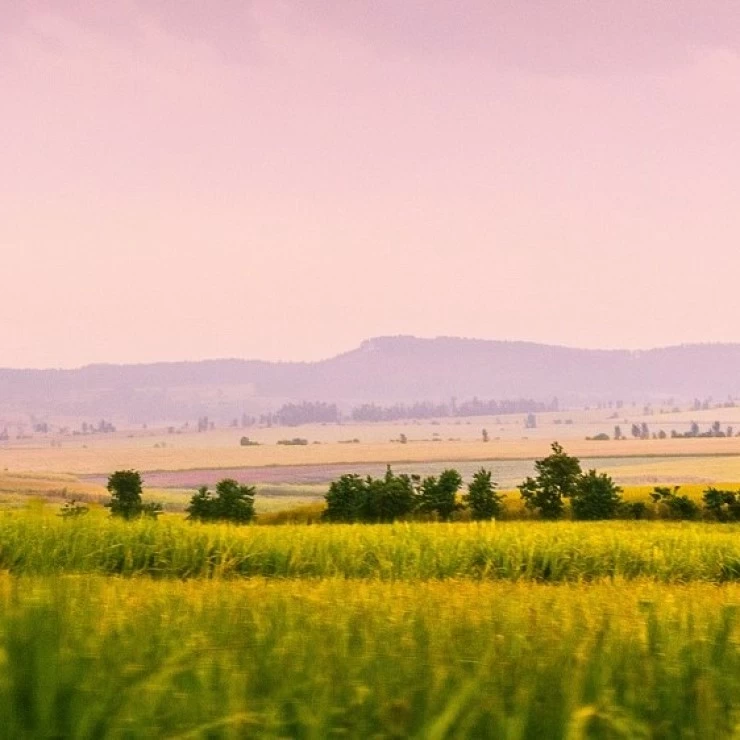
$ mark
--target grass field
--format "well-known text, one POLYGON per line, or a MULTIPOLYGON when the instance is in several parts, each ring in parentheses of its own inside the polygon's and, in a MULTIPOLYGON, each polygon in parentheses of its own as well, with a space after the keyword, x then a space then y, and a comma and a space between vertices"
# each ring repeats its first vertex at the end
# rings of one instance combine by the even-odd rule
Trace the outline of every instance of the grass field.
POLYGON ((93 515, 77 520, 62 520, 42 510, 4 513, 0 523, 0 738, 176 737, 211 738, 323 738, 336 736, 390 738, 731 738, 740 724, 740 525, 635 523, 533 523, 246 527, 191 525, 175 518, 127 523, 93 515))
POLYGON ((648 578, 667 583, 698 581, 718 583, 740 579, 740 525, 695 523, 635 522, 514 522, 434 524, 350 525, 243 527, 191 524, 178 517, 128 522, 112 519, 101 512, 67 521, 42 510, 35 512, 4 513, 0 518, 0 569, 16 575, 72 574, 145 575, 174 578, 253 577, 418 580, 463 578, 547 582, 577 582, 610 579, 648 578))
POLYGON ((695 583, 673 586, 642 582, 552 587, 525 583, 347 581, 334 578, 322 580, 181 581, 84 577, 17 578, 0 576, 0 653, 4 657, 0 684, 0 738, 177 737, 210 738, 325 738, 334 736, 388 738, 730 738, 737 731, 740 683, 737 612, 740 587, 695 583))

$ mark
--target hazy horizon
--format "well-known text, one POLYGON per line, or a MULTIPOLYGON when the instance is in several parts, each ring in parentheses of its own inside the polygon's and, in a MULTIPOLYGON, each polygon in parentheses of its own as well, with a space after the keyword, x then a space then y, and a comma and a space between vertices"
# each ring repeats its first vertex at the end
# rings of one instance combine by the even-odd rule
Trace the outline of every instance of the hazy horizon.
POLYGON ((0 244, 4 273, 1 367, 36 368, 228 358, 310 361, 346 352, 370 337, 394 335, 471 337, 601 349, 644 349, 694 343, 740 342, 736 280, 740 179, 740 11, 731 0, 603 3, 537 3, 434 0, 427 3, 234 0, 123 0, 116 2, 31 0, 22 4, 0 0, 0 92, 7 103, 0 125, 0 244))

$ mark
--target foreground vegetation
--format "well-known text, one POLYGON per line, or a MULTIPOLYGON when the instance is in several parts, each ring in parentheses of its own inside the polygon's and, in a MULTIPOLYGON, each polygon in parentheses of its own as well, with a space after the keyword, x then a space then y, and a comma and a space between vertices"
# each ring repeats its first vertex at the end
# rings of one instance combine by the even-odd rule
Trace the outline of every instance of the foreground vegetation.
POLYGON ((342 579, 308 580, 192 581, 79 577, 24 577, 0 576, 0 709, 2 738, 177 737, 238 738, 248 736, 292 738, 360 737, 487 738, 626 738, 731 737, 740 719, 740 655, 737 608, 740 586, 664 585, 644 581, 554 586, 520 583, 346 581, 342 579))
POLYGON ((342 525, 262 527, 189 523, 178 517, 144 518, 130 522, 93 512, 84 517, 65 519, 42 511, 36 514, 7 512, 0 517, 0 569, 16 574, 96 573, 185 578, 194 577, 368 578, 413 580, 461 578, 563 582, 613 578, 644 578, 677 583, 691 581, 722 582, 740 580, 740 525, 732 524, 646 522, 593 522, 401 523, 386 525, 342 525))

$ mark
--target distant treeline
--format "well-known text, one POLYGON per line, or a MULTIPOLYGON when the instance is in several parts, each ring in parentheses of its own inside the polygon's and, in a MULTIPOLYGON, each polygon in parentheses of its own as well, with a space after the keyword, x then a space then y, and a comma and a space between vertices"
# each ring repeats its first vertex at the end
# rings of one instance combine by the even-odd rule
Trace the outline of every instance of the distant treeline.
POLYGON ((260 416, 261 424, 293 426, 310 423, 338 423, 345 419, 360 422, 383 422, 403 420, 477 416, 492 416, 523 413, 533 413, 559 410, 557 397, 548 403, 527 399, 505 400, 486 400, 475 398, 463 402, 437 403, 426 401, 411 404, 399 403, 387 406, 369 403, 352 408, 348 416, 343 415, 336 404, 321 402, 286 403, 275 413, 260 416))

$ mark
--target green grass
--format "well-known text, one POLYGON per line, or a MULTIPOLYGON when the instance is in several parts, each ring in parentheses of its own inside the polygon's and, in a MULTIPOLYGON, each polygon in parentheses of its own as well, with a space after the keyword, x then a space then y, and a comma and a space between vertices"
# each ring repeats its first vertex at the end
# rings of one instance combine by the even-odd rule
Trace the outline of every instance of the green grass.
POLYGON ((193 524, 176 517, 126 522, 95 512, 75 520, 65 520, 44 511, 7 513, 0 516, 0 569, 16 574, 94 573, 186 578, 192 577, 369 578, 388 580, 418 580, 460 578, 562 582, 596 580, 606 578, 645 578, 672 583, 695 581, 720 582, 740 580, 740 525, 719 524, 617 521, 593 523, 564 522, 432 523, 411 523, 388 525, 290 525, 274 527, 193 524))
POLYGON ((0 576, 0 738, 178 737, 241 738, 415 737, 420 738, 730 738, 740 720, 740 652, 737 623, 740 586, 676 585, 643 582, 548 586, 529 583, 478 583, 466 580, 427 583, 325 580, 188 581, 108 578, 95 576, 35 578, 0 576))
POLYGON ((516 522, 447 524, 230 526, 191 524, 174 515, 126 523, 97 510, 79 519, 64 520, 40 504, 30 510, 0 514, 0 739, 71 738, 495 738, 518 740, 601 738, 732 738, 740 732, 740 525, 655 522, 516 522))

